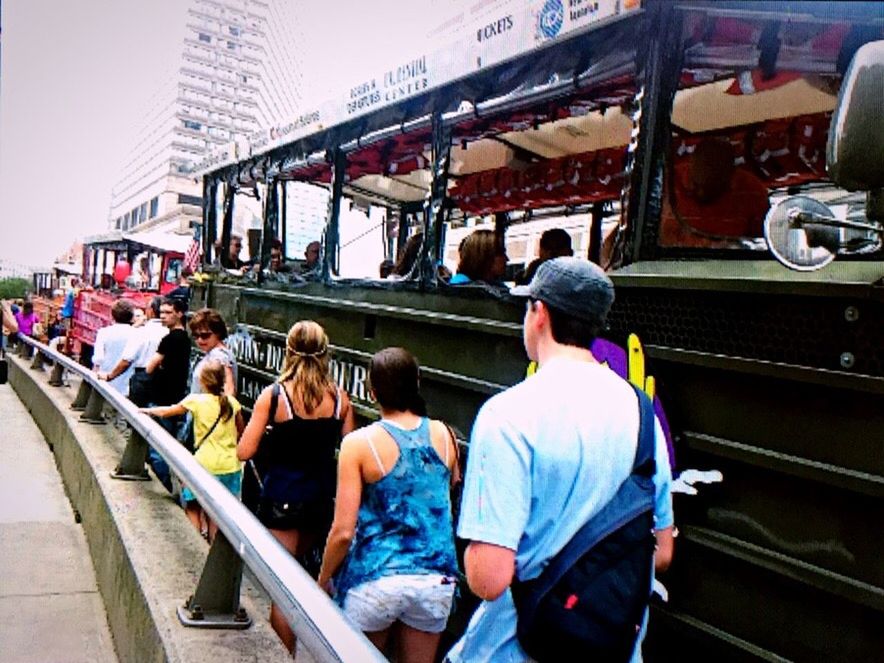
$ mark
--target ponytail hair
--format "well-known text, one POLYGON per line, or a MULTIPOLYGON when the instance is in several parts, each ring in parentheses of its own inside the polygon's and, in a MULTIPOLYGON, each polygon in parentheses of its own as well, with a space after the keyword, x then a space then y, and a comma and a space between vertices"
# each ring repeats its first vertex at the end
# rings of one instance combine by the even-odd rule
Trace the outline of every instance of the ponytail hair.
POLYGON ((402 347, 390 347, 377 352, 371 359, 369 369, 369 381, 376 399, 383 409, 393 411, 407 411, 419 416, 427 416, 426 403, 419 390, 419 368, 416 358, 402 347))
POLYGON ((207 360, 203 365, 199 377, 200 383, 207 393, 214 395, 218 397, 221 420, 225 421, 229 420, 233 413, 233 409, 227 396, 224 392, 224 388, 226 375, 224 366, 218 360, 207 360))
POLYGON ((335 387, 329 371, 329 361, 328 338, 324 329, 316 322, 309 320, 302 320, 293 325, 287 336, 285 361, 278 382, 282 383, 292 380, 294 393, 299 397, 307 414, 311 414, 322 402, 326 394, 335 387))

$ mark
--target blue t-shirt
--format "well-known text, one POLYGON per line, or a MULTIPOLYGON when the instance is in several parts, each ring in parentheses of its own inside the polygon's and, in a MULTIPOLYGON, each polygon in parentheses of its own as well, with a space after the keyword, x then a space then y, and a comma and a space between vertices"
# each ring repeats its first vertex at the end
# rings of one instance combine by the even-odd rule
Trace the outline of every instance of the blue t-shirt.
MULTIPOLYGON (((489 400, 481 409, 472 430, 458 532, 465 539, 498 545, 516 551, 517 576, 528 580, 539 575, 545 563, 571 539, 578 529, 606 504, 631 472, 638 442, 639 412, 635 393, 626 381, 601 364, 557 357, 543 365, 535 375, 489 400)), ((481 603, 462 638, 447 655, 453 663, 518 662, 530 660, 517 642, 515 609, 509 589, 496 600, 481 603)), ((673 525, 670 488, 671 476, 665 440, 659 422, 655 422, 657 473, 655 477, 656 492, 655 527, 659 530, 673 525)))

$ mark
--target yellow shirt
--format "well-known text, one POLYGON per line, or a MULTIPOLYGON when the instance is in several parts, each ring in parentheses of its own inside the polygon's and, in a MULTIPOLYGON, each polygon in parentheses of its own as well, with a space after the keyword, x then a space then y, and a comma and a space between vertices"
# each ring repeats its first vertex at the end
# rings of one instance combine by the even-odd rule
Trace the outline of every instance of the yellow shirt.
POLYGON ((195 458, 203 467, 213 474, 225 474, 240 471, 242 466, 236 455, 237 433, 235 419, 242 407, 234 397, 228 397, 234 413, 227 420, 221 419, 207 437, 205 437, 219 416, 220 408, 218 396, 208 394, 190 394, 180 404, 193 414, 194 440, 197 447, 195 458))

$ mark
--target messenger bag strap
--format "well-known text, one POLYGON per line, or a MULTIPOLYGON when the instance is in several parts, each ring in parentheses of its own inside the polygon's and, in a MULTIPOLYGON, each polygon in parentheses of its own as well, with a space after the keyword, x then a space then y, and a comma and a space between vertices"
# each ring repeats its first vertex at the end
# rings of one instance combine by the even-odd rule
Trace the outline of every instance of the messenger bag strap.
POLYGON ((198 444, 195 445, 195 449, 202 445, 203 442, 209 437, 216 427, 221 419, 222 414, 219 406, 219 414, 213 424, 200 440, 198 444))
POLYGON ((637 449, 632 472, 644 476, 653 476, 655 469, 655 415, 653 403, 643 390, 630 383, 637 396, 639 407, 639 429, 637 449))

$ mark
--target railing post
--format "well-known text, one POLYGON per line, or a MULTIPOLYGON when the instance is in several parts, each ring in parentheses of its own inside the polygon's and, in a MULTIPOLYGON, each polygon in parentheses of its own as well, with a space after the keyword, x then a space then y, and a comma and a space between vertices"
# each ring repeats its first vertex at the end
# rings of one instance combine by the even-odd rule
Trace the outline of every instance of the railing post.
POLYGON ((34 370, 38 370, 42 371, 44 367, 44 360, 42 352, 38 349, 35 349, 33 359, 31 363, 30 368, 34 370))
POLYGON ((127 444, 124 450, 120 463, 110 475, 113 479, 135 481, 151 481, 145 466, 148 455, 148 442, 135 430, 130 428, 127 444))
POLYGON ((64 367, 59 361, 56 361, 51 372, 48 382, 49 385, 58 387, 64 385, 63 377, 64 367))
POLYGON ((81 380, 77 394, 74 400, 71 404, 71 409, 75 411, 81 411, 85 410, 93 389, 91 385, 85 378, 81 380))
POLYGON ((199 628, 232 629, 244 629, 250 626, 252 620, 240 605, 240 588, 242 576, 243 561, 219 529, 210 549, 199 581, 195 592, 188 600, 184 606, 180 606, 177 611, 180 622, 186 626, 199 628))
POLYGON ((94 424, 102 424, 106 423, 102 411, 105 401, 99 390, 92 388, 88 397, 84 412, 80 415, 80 420, 94 424))

